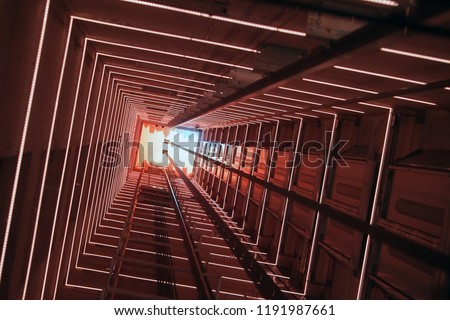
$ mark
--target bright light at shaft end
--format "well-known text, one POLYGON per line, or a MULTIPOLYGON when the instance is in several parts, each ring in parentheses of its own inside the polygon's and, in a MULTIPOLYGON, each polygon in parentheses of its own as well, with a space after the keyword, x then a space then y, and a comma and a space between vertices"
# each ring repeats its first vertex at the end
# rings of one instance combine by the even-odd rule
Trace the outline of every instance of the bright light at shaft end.
POLYGON ((181 169, 188 175, 192 175, 194 164, 194 156, 190 152, 179 147, 173 146, 168 144, 169 141, 181 146, 189 150, 194 151, 199 139, 199 133, 195 131, 187 130, 176 128, 171 129, 165 128, 151 124, 144 124, 142 128, 139 153, 136 165, 140 166, 144 163, 148 163, 154 166, 164 167, 169 165, 168 159, 163 155, 166 150, 168 154, 181 169))

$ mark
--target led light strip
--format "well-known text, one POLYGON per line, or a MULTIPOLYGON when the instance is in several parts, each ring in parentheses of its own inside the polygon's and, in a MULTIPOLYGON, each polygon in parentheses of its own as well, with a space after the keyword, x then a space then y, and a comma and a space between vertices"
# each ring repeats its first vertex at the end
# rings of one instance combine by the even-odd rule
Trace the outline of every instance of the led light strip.
MULTIPOLYGON (((333 124, 331 134, 329 145, 328 152, 326 152, 326 161, 324 164, 324 170, 319 200, 319 205, 322 205, 326 187, 326 181, 327 181, 330 169, 329 163, 332 156, 331 151, 334 144, 335 137, 336 131, 338 124, 338 118, 336 114, 334 114, 333 124)), ((321 215, 319 210, 317 212, 314 220, 314 230, 312 236, 311 248, 308 261, 306 273, 306 277, 304 294, 308 294, 309 285, 311 281, 311 272, 315 250, 317 245, 320 220, 321 215)))
MULTIPOLYGON (((78 224, 78 219, 80 215, 81 207, 81 202, 83 197, 83 193, 85 185, 85 181, 88 169, 88 165, 86 165, 83 176, 83 180, 81 186, 81 191, 77 211, 75 225, 74 230, 77 230, 78 224)), ((75 241, 77 235, 75 231, 72 236, 71 247, 69 257, 69 262, 67 268, 65 280, 65 284, 68 284, 71 265, 74 248, 76 246, 75 241)), ((105 110, 106 103, 110 86, 111 81, 110 80, 112 74, 108 73, 108 76, 105 94, 104 95, 103 105, 98 127, 100 128, 103 121, 105 110)), ((81 248, 82 242, 82 238, 85 228, 87 214, 85 214, 83 218, 79 239, 75 265, 79 264, 78 263, 78 258, 81 248)), ((93 183, 94 174, 93 165, 92 167, 89 180, 89 185, 87 195, 86 203, 88 204, 92 195, 91 190, 93 183)), ((96 119, 95 115, 91 133, 90 142, 89 144, 87 160, 88 160, 91 152, 91 148, 93 144, 95 130, 96 128, 95 123, 96 119)), ((95 163, 96 158, 97 154, 98 145, 100 134, 100 130, 98 130, 96 139, 95 144, 95 149, 93 153, 93 158, 92 162, 95 163)), ((96 109, 96 116, 99 106, 101 97, 102 87, 100 86, 97 100, 96 109)), ((101 85, 103 84, 103 75, 102 80, 101 85)))
MULTIPOLYGON (((252 108, 241 106, 236 105, 232 105, 229 107, 238 109, 243 110, 252 111, 256 111, 254 108, 252 108)), ((269 114, 274 114, 276 113, 264 110, 257 110, 257 111, 258 112, 269 114)), ((258 114, 258 113, 254 113, 254 114, 258 114)))
MULTIPOLYGON (((143 77, 135 75, 123 73, 116 72, 112 72, 112 74, 124 75, 125 76, 132 78, 142 79, 144 80, 156 82, 166 84, 192 89, 197 90, 214 93, 217 91, 209 89, 208 89, 200 87, 192 86, 179 83, 175 82, 166 81, 148 77, 143 77)), ((147 85, 144 83, 142 83, 142 86, 144 87, 147 85)))
POLYGON ((43 198, 45 186, 50 158, 51 148, 53 140, 54 130, 56 124, 56 120, 60 99, 61 90, 64 76, 67 57, 70 44, 70 40, 72 32, 73 20, 71 17, 69 25, 62 65, 57 91, 50 130, 49 138, 48 142, 46 155, 44 164, 44 168, 42 176, 42 182, 41 187, 39 192, 39 196, 38 203, 36 209, 36 218, 33 231, 30 254, 26 273, 23 292, 22 299, 25 299, 28 287, 29 278, 30 276, 37 235, 43 198))
MULTIPOLYGON (((174 89, 166 87, 154 85, 147 84, 143 84, 143 86, 148 87, 160 89, 186 94, 188 94, 199 97, 203 97, 203 94, 187 92, 182 90, 174 89)), ((132 77, 146 79, 146 78, 139 77, 135 76, 130 76, 132 77)), ((119 73, 112 72, 112 74, 117 74, 119 73)), ((195 98, 189 97, 192 99, 197 99, 195 98)), ((128 74, 127 76, 129 76, 128 74)), ((123 81, 125 81, 124 79, 123 81)), ((186 97, 185 95, 184 97, 186 97)))
POLYGON ((398 77, 380 73, 372 72, 364 70, 346 67, 335 65, 334 68, 347 71, 364 74, 374 76, 390 79, 395 80, 411 83, 415 84, 424 85, 427 83, 419 81, 418 81, 410 79, 398 77))
POLYGON ((155 108, 165 108, 163 109, 159 109, 162 110, 168 111, 171 110, 183 110, 187 107, 184 105, 178 105, 178 104, 166 101, 149 98, 145 100, 136 100, 135 95, 133 95, 125 98, 131 103, 137 103, 144 104, 150 107, 155 108))
MULTIPOLYGON (((246 111, 249 109, 241 109, 233 107, 230 107, 225 110, 230 111, 235 111, 233 112, 243 114, 247 114, 251 116, 260 116, 261 114, 260 112, 256 112, 246 111)), ((271 112, 267 112, 265 113, 276 114, 272 112, 271 112)))
POLYGON ((190 106, 190 105, 175 102, 170 100, 166 100, 162 98, 157 98, 149 96, 144 96, 139 93, 139 92, 128 90, 123 90, 124 93, 127 94, 126 96, 130 101, 146 103, 157 103, 166 105, 169 107, 177 109, 184 109, 190 106))
POLYGON ((367 2, 374 3, 376 4, 388 6, 395 7, 399 6, 399 3, 395 2, 396 1, 386 0, 363 0, 361 1, 367 2))
MULTIPOLYGON (((257 237, 255 245, 259 245, 260 237, 261 239, 262 227, 266 210, 267 201, 268 188, 264 188, 264 194, 261 202, 262 204, 261 212, 260 221, 257 233, 257 237)), ((270 183, 271 175, 272 171, 274 168, 272 166, 273 156, 275 152, 275 148, 272 144, 272 137, 271 132, 269 136, 271 143, 270 141, 271 146, 272 147, 268 148, 268 153, 269 159, 268 161, 270 165, 268 167, 266 172, 267 176, 265 179, 265 183, 270 183)), ((278 120, 274 120, 276 121, 276 125, 273 140, 274 144, 278 145, 278 139, 279 139, 278 135, 280 123, 278 120)), ((272 263, 269 264, 273 265, 272 263)))
POLYGON ((148 74, 164 77, 171 78, 175 79, 189 82, 193 82, 210 86, 215 86, 215 84, 213 83, 206 82, 193 79, 176 76, 163 73, 153 72, 149 71, 145 71, 141 69, 137 69, 124 67, 116 65, 105 64, 108 67, 124 70, 131 71, 148 74))
POLYGON ((190 10, 160 4, 151 2, 136 0, 120 0, 122 1, 142 5, 160 9, 182 13, 201 17, 231 23, 265 30, 270 31, 284 33, 297 36, 306 36, 306 33, 298 31, 281 28, 260 24, 221 16, 190 10))
POLYGON ((275 108, 271 107, 269 107, 253 104, 242 102, 238 102, 239 104, 251 106, 253 107, 266 109, 271 110, 283 112, 287 112, 286 110, 282 109, 275 108))
POLYGON ((378 94, 378 92, 368 90, 354 87, 337 84, 323 81, 315 80, 307 78, 303 78, 302 80, 315 83, 341 88, 358 91, 373 94, 378 94))
POLYGON ((324 111, 315 109, 311 110, 311 111, 320 113, 334 116, 335 118, 336 116, 336 114, 334 113, 324 111))
MULTIPOLYGON (((173 97, 166 96, 161 94, 161 95, 144 91, 142 91, 142 86, 139 86, 138 91, 124 90, 121 91, 128 92, 134 92, 136 97, 138 96, 147 98, 158 99, 166 101, 169 103, 175 103, 179 105, 183 105, 187 107, 192 105, 194 101, 181 99, 173 97), (180 103, 184 102, 188 104, 180 103)), ((131 83, 139 83, 137 82, 125 80, 120 79, 121 82, 131 83)), ((121 83, 121 86, 125 87, 126 85, 128 88, 128 85, 123 83, 121 83)))
MULTIPOLYGON (((292 115, 286 115, 285 117, 291 118, 294 119, 298 119, 302 120, 303 118, 304 117, 300 117, 292 115)), ((318 118, 317 116, 313 116, 311 117, 318 118)))
POLYGON ((7 247, 8 243, 16 197, 22 164, 24 151, 28 130, 29 122, 33 104, 36 85, 41 59, 42 50, 44 41, 48 18, 49 9, 51 0, 47 0, 45 7, 37 53, 29 97, 23 127, 17 163, 14 179, 10 204, 8 211, 2 248, 0 259, 0 283, 2 279, 7 247))
POLYGON ((89 40, 100 43, 131 49, 139 50, 156 53, 166 55, 188 59, 199 61, 216 64, 233 68, 237 68, 251 71, 255 70, 251 67, 250 67, 229 63, 211 59, 201 58, 194 56, 180 54, 173 52, 165 51, 143 47, 123 44, 122 43, 114 42, 91 38, 89 40))
POLYGON ((146 113, 146 114, 150 112, 151 112, 151 115, 166 115, 167 111, 167 109, 162 109, 152 108, 152 110, 151 111, 147 110, 148 104, 143 104, 132 102, 131 102, 126 105, 132 108, 133 107, 134 107, 139 110, 146 113), (155 110, 156 109, 158 110, 155 110))
POLYGON ((357 113, 364 114, 365 112, 358 110, 347 108, 340 107, 334 106, 330 107, 334 109, 338 109, 340 110, 352 112, 357 113))
MULTIPOLYGON (((61 176, 55 210, 55 214, 54 214, 49 246, 47 252, 47 258, 46 262, 43 282, 40 299, 44 299, 44 294, 48 275, 50 260, 54 238, 54 235, 56 227, 56 223, 59 211, 59 207, 61 199, 61 195, 64 184, 64 181, 67 163, 70 147, 70 143, 72 136, 75 114, 76 113, 79 95, 81 79, 82 79, 84 63, 85 59, 87 44, 87 40, 85 38, 84 42, 82 55, 82 59, 80 64, 79 73, 72 113, 67 141, 66 148, 61 176)), ((97 63, 97 58, 94 67, 93 72, 95 72, 95 68, 97 63)))
POLYGON ((282 117, 278 117, 272 116, 270 119, 278 120, 291 121, 291 119, 282 117))
MULTIPOLYGON (((284 233, 286 219, 288 214, 287 210, 289 205, 289 197, 285 197, 283 212, 283 217, 281 226, 279 239, 277 249, 276 259, 274 263, 276 265, 278 265, 280 253, 284 233)), ((300 146, 300 139, 302 131, 303 124, 303 120, 302 118, 297 129, 296 141, 295 142, 295 147, 293 155, 298 154, 298 150, 300 146)), ((289 177, 287 191, 290 192, 291 190, 293 180, 294 176, 297 166, 293 165, 289 171, 289 177)), ((292 161, 295 161, 295 157, 294 155, 292 161)))
POLYGON ((370 103, 364 102, 358 102, 358 104, 369 106, 377 108, 388 109, 388 110, 392 110, 392 108, 390 107, 385 106, 377 104, 370 103))
POLYGON ((438 106, 437 105, 436 103, 420 100, 409 98, 398 96, 394 96, 395 99, 399 99, 422 104, 434 106, 438 106))
MULTIPOLYGON (((371 214, 369 224, 373 225, 375 220, 376 210, 380 193, 382 179, 384 167, 386 166, 389 140, 389 137, 392 130, 393 124, 395 120, 395 116, 392 109, 391 109, 388 116, 384 138, 383 145, 380 162, 378 173, 376 186, 374 195, 372 203, 371 214)), ((371 246, 371 236, 369 233, 367 236, 366 243, 363 260, 361 268, 361 272, 359 284, 358 286, 357 297, 358 300, 362 298, 364 282, 366 277, 370 246, 371 246)))
MULTIPOLYGON (((271 100, 267 100, 256 98, 250 98, 250 100, 253 100, 268 103, 284 106, 286 106, 292 108, 299 108, 303 109, 303 107, 300 107, 288 104, 283 103, 275 102, 271 100)), ((298 100, 298 102, 310 104, 315 105, 321 105, 323 104, 309 101, 302 100, 298 100)))
MULTIPOLYGON (((89 217, 87 229, 83 244, 83 255, 87 250, 87 246, 91 239, 98 225, 98 221, 100 218, 100 211, 103 201, 104 192, 100 192, 103 190, 107 174, 105 167, 100 165, 102 160, 101 156, 103 152, 98 152, 98 164, 97 162, 98 169, 96 174, 96 178, 92 195, 92 206, 87 201, 87 207, 89 211, 85 210, 85 215, 89 213, 89 217)), ((112 89, 110 94, 106 119, 103 125, 100 124, 98 138, 98 144, 103 143, 110 140, 111 136, 114 132, 113 125, 118 114, 118 110, 120 103, 119 99, 123 98, 119 96, 118 83, 117 79, 113 77, 112 82, 112 89)), ((79 265, 80 254, 78 254, 75 266, 79 265)), ((111 71, 109 74, 112 75, 111 71)), ((108 96, 107 92, 106 96, 108 96)), ((95 157, 94 162, 95 164, 95 157)))
POLYGON ((171 33, 161 32, 153 30, 134 27, 114 23, 105 21, 86 18, 78 16, 72 16, 74 19, 87 22, 98 24, 106 26, 118 28, 151 34, 161 36, 190 41, 206 44, 232 49, 248 52, 256 53, 260 53, 260 51, 254 49, 233 45, 212 41, 175 34, 171 33))
MULTIPOLYGON (((60 277, 63 256, 65 244, 66 242, 71 212, 73 203, 76 184, 76 179, 74 178, 72 186, 72 190, 70 198, 68 211, 69 215, 68 219, 66 220, 66 224, 62 244, 62 249, 61 254, 59 260, 56 279, 55 283, 55 287, 53 293, 53 299, 55 301, 60 277)), ((85 131, 86 127, 87 117, 90 103, 93 84, 95 73, 95 67, 91 77, 91 84, 88 97, 87 105, 84 117, 83 126, 80 141, 80 146, 84 138, 85 131)), ((79 165, 81 157, 82 148, 79 148, 76 167, 74 176, 75 178, 78 174, 79 165)), ((100 88, 102 87, 105 70, 105 66, 103 66, 103 70, 101 76, 100 88)), ((80 195, 82 195, 84 187, 85 175, 83 177, 83 181, 81 185, 81 191, 80 195)), ((93 123, 95 124, 96 121, 98 108, 96 108, 94 116, 93 123)), ((87 159, 89 159, 90 152, 90 148, 89 146, 88 151, 87 159)), ((78 215, 75 222, 75 227, 78 223, 78 215)), ((96 54, 96 63, 98 60, 98 54, 96 54)), ((100 91, 97 98, 100 99, 100 91)), ((80 202, 82 197, 80 196, 80 202)), ((71 258, 72 253, 70 253, 71 258)), ((98 107, 98 101, 97 104, 98 107)))
POLYGON ((101 52, 103 53, 99 53, 99 55, 113 58, 131 61, 140 62, 145 64, 149 64, 154 65, 170 68, 183 71, 187 71, 204 75, 221 78, 226 79, 230 79, 230 77, 228 76, 219 75, 215 73, 206 72, 194 69, 177 66, 168 64, 160 63, 155 62, 147 60, 136 59, 123 56, 114 55, 106 53, 107 52, 101 52))
POLYGON ((189 99, 196 100, 199 98, 187 96, 183 95, 186 94, 188 94, 188 92, 183 92, 185 94, 182 94, 177 93, 177 97, 178 97, 189 99))
POLYGON ((387 48, 381 48, 380 51, 396 54, 421 59, 437 62, 448 64, 450 64, 450 59, 447 59, 424 55, 410 52, 398 50, 387 48))
MULTIPOLYGON (((292 88, 284 87, 279 87, 279 89, 295 92, 300 93, 317 96, 322 97, 339 100, 341 101, 345 101, 346 99, 333 96, 316 93, 311 92, 292 88)), ((295 101, 303 101, 301 100, 296 99, 280 96, 278 96, 270 94, 263 94, 265 95, 279 98, 284 99, 295 101)))

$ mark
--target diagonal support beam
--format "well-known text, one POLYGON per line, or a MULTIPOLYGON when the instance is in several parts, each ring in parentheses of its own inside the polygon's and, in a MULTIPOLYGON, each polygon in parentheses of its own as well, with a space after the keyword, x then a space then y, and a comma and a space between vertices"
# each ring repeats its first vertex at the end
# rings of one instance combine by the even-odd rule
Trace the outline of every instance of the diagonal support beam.
MULTIPOLYGON (((205 115, 211 112, 228 106, 239 101, 248 99, 285 84, 292 79, 302 73, 317 71, 333 64, 335 60, 345 56, 356 54, 356 51, 364 51, 375 46, 379 46, 379 42, 393 35, 406 26, 398 25, 386 24, 384 20, 390 17, 386 17, 385 19, 373 21, 364 27, 331 44, 330 47, 322 47, 309 55, 249 85, 243 89, 222 99, 216 103, 211 105, 204 109, 193 112, 185 113, 179 115, 167 125, 174 127, 205 115)), ((415 16, 415 21, 419 23, 441 12, 441 7, 437 6, 428 10, 424 10, 415 16)))

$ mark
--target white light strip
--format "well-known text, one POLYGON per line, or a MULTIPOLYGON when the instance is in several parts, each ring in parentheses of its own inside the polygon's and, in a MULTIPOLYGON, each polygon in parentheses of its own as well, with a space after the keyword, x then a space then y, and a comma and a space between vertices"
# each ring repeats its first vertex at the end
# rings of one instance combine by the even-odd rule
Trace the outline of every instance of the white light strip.
POLYGON ((332 113, 320 110, 314 109, 312 110, 311 111, 320 113, 329 115, 336 116, 336 114, 334 113, 332 113))
MULTIPOLYGON (((199 98, 183 95, 185 94, 180 94, 178 92, 176 96, 179 97, 189 99, 196 100, 199 98)), ((184 92, 183 93, 187 94, 190 92, 184 92)))
POLYGON ((283 109, 279 109, 277 108, 264 106, 253 104, 242 102, 238 102, 239 104, 251 106, 253 107, 266 109, 270 110, 283 112, 287 112, 287 111, 283 109))
POLYGON ((381 48, 380 50, 384 52, 392 53, 405 56, 427 60, 448 64, 450 64, 450 59, 439 58, 431 56, 425 55, 409 52, 398 50, 386 48, 381 48))
MULTIPOLYGON (((80 85, 82 77, 87 45, 87 40, 85 39, 83 47, 82 57, 79 70, 79 73, 72 113, 67 142, 62 171, 60 177, 61 177, 54 215, 50 240, 49 247, 47 251, 47 257, 44 276, 40 299, 43 300, 47 280, 51 254, 54 238, 54 236, 61 198, 62 189, 63 189, 68 156, 70 148, 70 141, 71 141, 74 122, 79 97, 80 85)), ((97 59, 96 58, 93 72, 95 72, 95 68, 97 63, 97 59)))
POLYGON ((395 7, 399 6, 399 3, 395 2, 396 1, 386 0, 363 0, 361 1, 368 2, 382 5, 395 7))
MULTIPOLYGON (((68 230, 70 218, 70 214, 72 210, 73 203, 75 190, 77 179, 74 178, 73 181, 71 194, 70 198, 68 211, 69 213, 68 219, 66 221, 65 229, 62 244, 62 248, 64 249, 67 237, 68 230)), ((84 117, 82 132, 80 139, 80 146, 82 143, 84 138, 86 126, 87 117, 89 109, 93 84, 96 69, 94 68, 91 78, 91 84, 89 92, 88 99, 86 103, 86 109, 84 117)), ((62 250, 59 258, 58 269, 55 283, 55 287, 53 293, 53 299, 55 301, 61 272, 62 262, 64 250, 62 250)), ((76 167, 74 177, 77 177, 78 173, 81 154, 82 148, 79 148, 76 167)), ((85 173, 82 181, 81 188, 79 200, 81 200, 83 194, 85 178, 85 173)), ((101 75, 100 90, 103 84, 103 80, 105 72, 105 67, 104 65, 101 75)), ((98 108, 97 107, 94 116, 93 123, 95 124, 96 121, 98 108)), ((90 146, 88 149, 87 159, 89 159, 90 153, 90 146)), ((75 222, 76 227, 78 223, 78 215, 75 222)), ((96 64, 98 60, 98 54, 96 54, 96 64)), ((98 100, 100 99, 100 91, 98 96, 98 100)), ((87 164, 85 167, 85 171, 86 173, 87 164)), ((98 107, 98 101, 96 106, 98 107)), ((90 142, 92 144, 92 138, 90 142)))
MULTIPOLYGON (((304 117, 300 117, 292 115, 286 115, 284 116, 290 118, 294 119, 298 119, 302 120, 303 118, 304 117)), ((316 118, 317 118, 317 116, 313 116, 316 118)))
MULTIPOLYGON (((235 107, 230 107, 226 109, 227 113, 229 111, 234 111, 235 113, 242 114, 248 114, 250 116, 254 116, 254 117, 262 115, 261 114, 260 112, 256 112, 246 111, 249 109, 235 109, 235 107)), ((270 112, 267 113, 274 114, 276 113, 270 112)))
POLYGON ((276 117, 274 116, 269 119, 279 120, 290 121, 291 121, 291 119, 282 117, 276 117))
MULTIPOLYGON (((201 97, 203 96, 203 94, 187 92, 182 90, 174 89, 167 87, 154 85, 148 84, 142 84, 142 86, 147 87, 155 88, 170 91, 172 91, 185 94, 190 94, 194 96, 201 97)), ((182 96, 186 98, 197 99, 197 98, 192 97, 182 96)), ((136 78, 140 78, 142 77, 135 76, 131 76, 130 77, 136 78)), ((115 72, 111 72, 112 74, 116 74, 121 75, 115 72)), ((118 79, 119 80, 126 82, 126 80, 118 79)), ((141 78, 144 79, 146 78, 141 78)), ((180 94, 179 96, 181 96, 180 94)))
POLYGON ((334 106, 332 106, 332 108, 346 111, 357 113, 364 114, 365 112, 358 110, 346 108, 334 106))
POLYGON ((135 27, 113 23, 105 21, 86 18, 78 16, 73 16, 74 19, 97 24, 118 28, 146 33, 161 36, 173 38, 190 41, 222 47, 232 49, 248 52, 256 53, 260 53, 260 51, 254 49, 233 45, 196 38, 170 33, 163 32, 135 27))
POLYGON ((219 75, 215 73, 206 72, 194 69, 181 67, 173 65, 161 63, 159 63, 147 60, 136 59, 123 56, 114 55, 106 53, 98 53, 102 56, 131 61, 140 62, 146 64, 148 64, 160 66, 169 68, 183 71, 187 71, 191 72, 210 76, 215 77, 227 79, 231 79, 230 78, 229 76, 225 76, 219 75))
POLYGON ((59 104, 62 85, 64 76, 67 57, 72 33, 73 20, 71 17, 69 25, 64 53, 61 70, 54 107, 51 125, 44 166, 42 177, 42 181, 40 189, 38 203, 36 209, 36 216, 32 238, 31 247, 28 263, 24 284, 22 299, 26 299, 26 296, 33 258, 39 222, 47 175, 48 168, 52 146, 54 131, 59 104))
POLYGON ((390 79, 395 80, 412 83, 415 84, 424 85, 427 83, 410 79, 393 76, 385 74, 368 71, 364 70, 346 67, 335 65, 334 68, 347 71, 359 73, 374 76, 390 79))
POLYGON ((0 283, 2 279, 7 247, 8 243, 12 219, 15 203, 18 185, 21 169, 28 128, 32 107, 40 64, 43 45, 47 24, 50 0, 47 0, 44 13, 40 36, 33 74, 28 102, 25 117, 19 150, 17 163, 13 185, 10 204, 6 221, 5 231, 0 259, 0 283))
MULTIPOLYGON (((334 115, 333 123, 330 140, 328 145, 328 149, 325 156, 326 158, 324 165, 324 169, 320 191, 319 201, 319 205, 322 205, 325 194, 326 185, 325 181, 327 181, 329 173, 331 169, 330 162, 332 155, 332 149, 334 145, 337 126, 338 124, 338 119, 337 115, 334 115)), ((321 215, 319 209, 316 213, 314 221, 314 230, 312 236, 311 248, 307 264, 306 277, 304 293, 308 295, 308 291, 311 280, 312 266, 313 262, 313 258, 315 255, 316 248, 319 235, 319 227, 321 215)))
POLYGON ((266 25, 245 21, 206 13, 174 7, 151 2, 136 0, 120 0, 122 1, 151 7, 171 11, 187 14, 220 21, 251 27, 270 31, 284 33, 297 36, 306 36, 306 33, 298 31, 281 28, 266 25))
POLYGON ((358 102, 358 104, 374 107, 379 108, 391 110, 393 109, 390 107, 385 106, 377 104, 364 102, 358 102))
MULTIPOLYGON (((183 84, 177 82, 173 82, 161 80, 149 77, 143 77, 131 74, 117 73, 119 72, 112 72, 112 74, 116 74, 125 75, 132 78, 136 78, 145 80, 150 81, 166 84, 183 87, 202 91, 214 93, 216 91, 214 90, 208 89, 200 87, 183 84)), ((142 82, 142 86, 146 86, 146 84, 142 82)))
MULTIPOLYGON (((256 111, 254 110, 256 109, 247 107, 235 105, 231 105, 231 108, 234 108, 243 110, 256 111)), ((274 114, 276 113, 264 110, 257 110, 257 112, 259 112, 269 114, 274 114)))
MULTIPOLYGON (((271 103, 284 106, 295 108, 300 108, 304 109, 301 107, 295 106, 288 104, 283 103, 275 102, 271 100, 267 100, 255 98, 249 98, 252 100, 268 103, 271 103)), ((315 105, 322 105, 321 103, 311 102, 312 101, 299 100, 298 98, 297 102, 310 104, 315 105)))
POLYGON ((148 48, 144 47, 128 45, 120 43, 107 41, 93 38, 89 38, 89 40, 105 44, 122 47, 130 49, 140 50, 150 52, 177 57, 211 63, 229 67, 243 69, 253 71, 253 68, 220 61, 203 58, 199 58, 199 57, 181 54, 165 51, 153 49, 148 48))
MULTIPOLYGON (((346 99, 333 96, 316 93, 311 92, 292 88, 284 87, 279 87, 279 89, 295 92, 300 93, 317 96, 322 97, 339 100, 341 101, 345 101, 346 99)), ((290 98, 279 96, 268 94, 263 94, 265 95, 279 98, 291 100, 296 101, 301 101, 301 100, 290 98)))
POLYGON ((167 107, 178 109, 184 109, 189 106, 189 105, 178 103, 168 100, 160 99, 152 97, 145 97, 138 95, 136 95, 136 92, 133 92, 126 90, 123 91, 127 93, 126 98, 131 102, 137 102, 149 104, 153 103, 162 104, 166 106, 167 107))
POLYGON ((309 117, 316 118, 320 118, 318 116, 301 113, 297 112, 295 114, 304 116, 309 117))
MULTIPOLYGON (((159 99, 167 101, 169 103, 176 103, 180 105, 184 105, 187 107, 191 105, 195 101, 181 99, 173 97, 171 97, 161 94, 160 95, 153 93, 142 91, 142 87, 139 87, 138 91, 124 90, 124 89, 121 91, 129 93, 134 93, 135 98, 136 97, 140 97, 142 99, 146 99, 150 97, 153 99, 159 99), (184 102, 188 104, 180 103, 184 102)), ((131 81, 120 79, 119 79, 121 83, 120 82, 120 86, 124 87, 128 86, 121 82, 132 83, 139 83, 137 82, 131 81)))
POLYGON ((378 94, 378 92, 372 91, 354 87, 337 84, 333 83, 316 80, 311 79, 307 78, 303 78, 302 80, 315 83, 331 86, 347 89, 352 90, 368 93, 373 94, 378 94))
MULTIPOLYGON (((101 82, 98 94, 95 114, 92 127, 88 151, 87 160, 90 160, 91 149, 95 146, 92 162, 95 163, 100 136, 100 128, 98 131, 95 143, 93 143, 94 139, 94 134, 97 127, 95 126, 98 110, 102 96, 103 75, 102 74, 101 82)), ((86 183, 86 178, 89 167, 87 164, 84 169, 83 178, 78 205, 75 223, 75 231, 78 228, 78 221, 81 211, 81 203, 83 196, 86 183)), ((108 73, 106 89, 104 96, 103 104, 100 118, 98 128, 102 127, 106 104, 110 88, 110 82, 111 74, 108 73)), ((66 273, 65 282, 67 284, 69 280, 70 271, 75 244, 75 239, 78 233, 74 232, 72 236, 71 247, 69 255, 69 260, 66 273)), ((77 247, 75 265, 78 265, 78 258, 82 244, 82 238, 85 228, 87 216, 87 209, 85 212, 82 223, 77 247)), ((88 190, 87 194, 86 203, 88 204, 91 199, 92 192, 91 189, 93 184, 94 172, 93 164, 91 167, 88 190)), ((111 104, 111 99, 109 99, 109 104, 111 104)), ((72 194, 73 195, 73 189, 72 194)))
POLYGON ((450 87, 446 87, 443 89, 447 90, 450 90, 450 87))
POLYGON ((427 105, 436 106, 438 105, 436 103, 420 100, 409 98, 398 96, 394 96, 394 98, 408 101, 413 102, 414 102, 427 105))
MULTIPOLYGON (((392 125, 395 118, 393 111, 391 109, 388 116, 384 138, 382 151, 378 173, 376 186, 375 191, 373 198, 371 211, 370 222, 369 220, 370 225, 374 225, 376 210, 379 202, 378 201, 380 195, 381 185, 383 174, 384 167, 386 166, 386 161, 388 154, 388 146, 390 134, 392 130, 392 125)), ((371 235, 370 232, 367 236, 364 254, 361 270, 360 280, 358 285, 357 298, 359 301, 362 297, 363 293, 363 288, 366 278, 367 268, 371 243, 371 235)))
POLYGON ((118 69, 131 71, 148 74, 164 77, 171 78, 175 79, 189 82, 193 82, 210 86, 215 86, 215 84, 213 83, 206 82, 193 79, 176 76, 163 73, 153 72, 149 71, 145 71, 141 69, 137 69, 124 67, 116 65, 112 65, 106 64, 107 67, 110 67, 118 69))

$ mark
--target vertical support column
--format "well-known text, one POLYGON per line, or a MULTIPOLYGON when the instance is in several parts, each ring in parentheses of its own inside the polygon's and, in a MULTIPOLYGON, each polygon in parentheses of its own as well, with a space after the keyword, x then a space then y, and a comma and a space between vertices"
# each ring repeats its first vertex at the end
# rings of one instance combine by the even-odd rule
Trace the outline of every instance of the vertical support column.
MULTIPOLYGON (((241 171, 243 158, 244 154, 244 150, 247 140, 249 128, 249 125, 247 124, 243 143, 241 144, 242 148, 241 153, 241 158, 239 161, 239 163, 238 170, 241 171)), ((236 186, 235 194, 233 200, 233 208, 231 214, 232 219, 234 216, 235 207, 238 193, 240 181, 241 179, 241 175, 238 175, 237 179, 236 186)))
MULTIPOLYGON (((302 130, 303 123, 303 119, 300 119, 298 127, 298 130, 295 145, 292 162, 292 167, 290 168, 287 191, 291 191, 292 182, 296 166, 297 166, 296 159, 296 155, 298 152, 298 150, 300 142, 300 138, 302 130)), ((274 264, 275 266, 276 264, 277 266, 279 257, 281 245, 283 238, 284 231, 286 218, 287 214, 287 210, 289 205, 289 198, 286 198, 285 201, 282 214, 282 221, 280 233, 280 236, 277 248, 276 258, 274 264)))
MULTIPOLYGON (((387 155, 389 151, 387 146, 390 144, 392 137, 392 132, 394 120, 394 116, 392 108, 390 109, 388 117, 383 145, 382 153, 378 173, 377 182, 375 192, 373 199, 371 213, 369 222, 371 226, 374 224, 380 192, 381 186, 380 186, 383 176, 386 171, 386 166, 388 159, 387 155)), ((364 295, 365 286, 367 282, 368 270, 368 260, 370 255, 370 251, 372 242, 371 236, 372 235, 368 234, 364 251, 364 255, 363 262, 361 269, 361 273, 360 280, 358 288, 357 297, 358 300, 362 299, 364 295)))
MULTIPOLYGON (((271 145, 269 153, 269 164, 267 172, 266 180, 267 184, 270 180, 270 177, 272 169, 273 157, 274 152, 277 145, 278 135, 279 124, 279 120, 276 120, 276 125, 274 141, 273 140, 273 146, 271 140, 271 145)), ((258 245, 259 244, 260 236, 262 225, 266 203, 267 193, 268 193, 267 188, 264 188, 264 191, 262 201, 262 206, 260 212, 259 223, 257 235, 256 245, 258 245)))
MULTIPOLYGON (((314 225, 313 238, 311 246, 311 250, 309 259, 308 263, 306 280, 305 289, 305 295, 307 296, 309 292, 309 285, 311 281, 311 269, 313 260, 315 256, 315 250, 317 245, 319 228, 321 219, 320 212, 319 210, 316 214, 314 225)), ((322 181, 322 185, 321 190, 319 197, 319 206, 323 200, 325 191, 325 187, 328 176, 330 160, 331 160, 331 152, 335 137, 338 124, 338 119, 336 114, 332 114, 334 117, 332 131, 328 151, 326 154, 326 157, 324 173, 322 181)))
MULTIPOLYGON (((255 149, 255 154, 253 158, 252 166, 250 175, 252 176, 254 175, 254 171, 257 159, 258 149, 258 145, 260 141, 261 137, 262 126, 262 122, 259 122, 259 126, 256 144, 255 149)), ((249 184, 248 193, 247 195, 245 207, 243 219, 243 224, 242 229, 246 228, 245 227, 247 213, 253 185, 253 181, 250 180, 249 184)))

